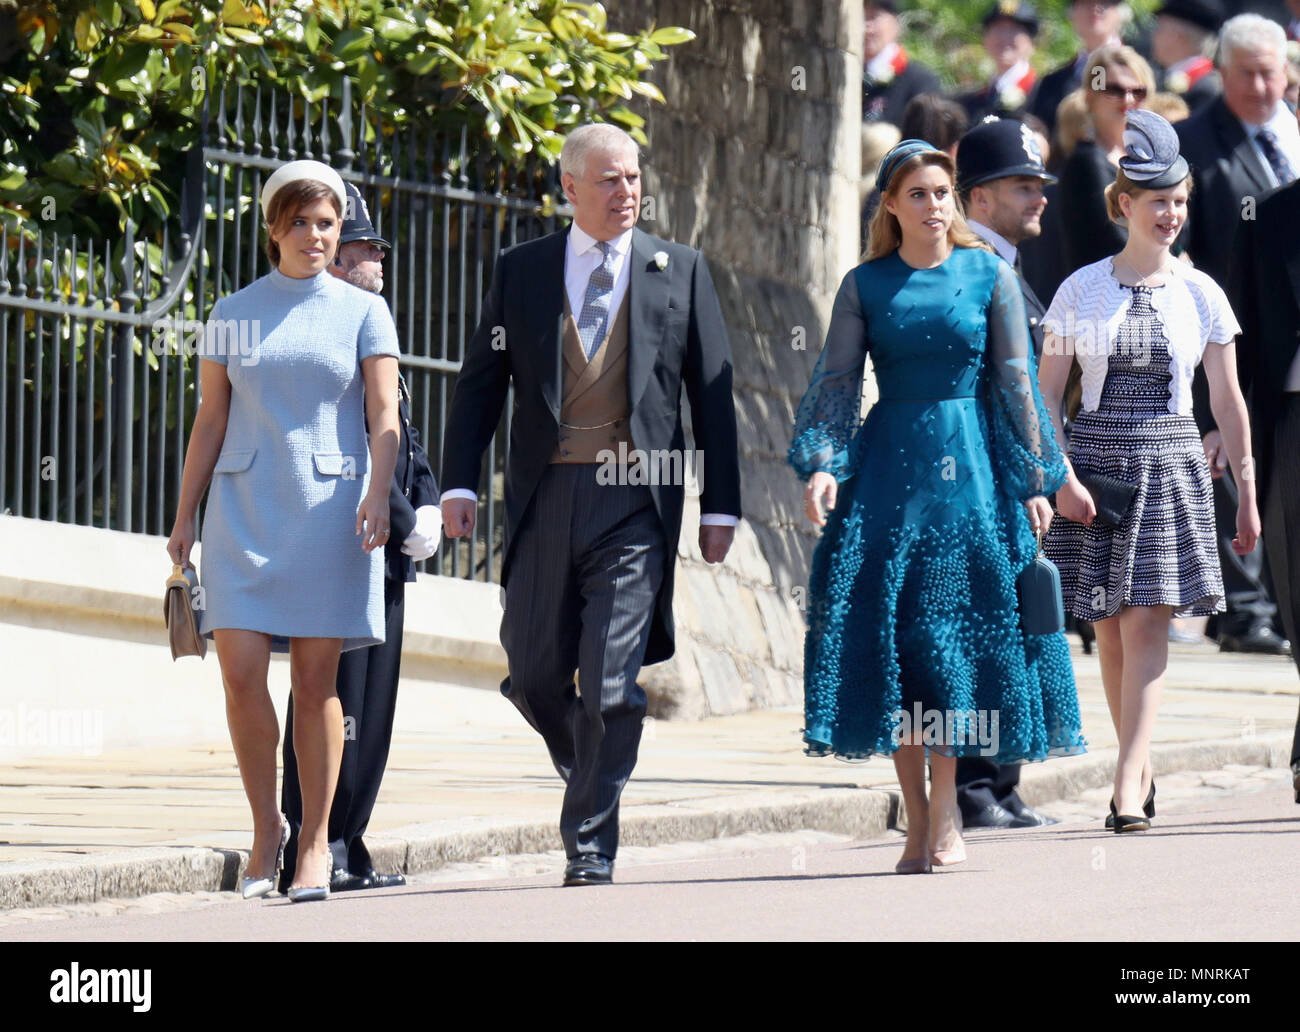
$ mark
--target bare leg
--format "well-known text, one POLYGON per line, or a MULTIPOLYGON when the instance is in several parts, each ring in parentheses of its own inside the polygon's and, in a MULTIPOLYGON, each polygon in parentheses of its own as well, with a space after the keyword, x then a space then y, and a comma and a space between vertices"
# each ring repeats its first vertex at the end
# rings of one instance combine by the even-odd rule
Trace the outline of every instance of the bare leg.
POLYGON ((336 690, 337 671, 342 641, 338 638, 293 638, 290 645, 291 680, 294 703, 293 739, 303 803, 303 814, 293 888, 327 885, 329 869, 328 818, 337 782, 343 747, 343 714, 336 690))
POLYGON ((925 787, 925 747, 921 745, 902 745, 893 755, 894 762, 904 803, 908 826, 906 843, 902 861, 920 860, 928 856, 929 810, 925 787))
POLYGON ((270 639, 268 635, 248 630, 223 629, 213 632, 224 685, 228 724, 242 782, 253 815, 254 837, 246 872, 248 877, 271 877, 281 839, 282 824, 276 792, 279 728, 276 713, 267 688, 267 676, 270 654, 270 639))
POLYGON ((1144 800, 1151 740, 1162 691, 1168 656, 1168 631, 1173 608, 1169 606, 1125 606, 1119 617, 1124 656, 1124 664, 1119 735, 1119 753, 1115 781, 1115 805, 1120 814, 1139 815, 1144 800))
POLYGON ((965 847, 960 833, 961 829, 960 813, 957 802, 955 781, 956 759, 931 751, 930 760, 931 779, 929 852, 932 862, 941 865, 958 863, 965 859, 965 847))
MULTIPOLYGON (((1118 738, 1120 734, 1122 689, 1124 669, 1124 649, 1120 626, 1120 615, 1094 622, 1099 656, 1099 662, 1105 695, 1113 726, 1118 738)), ((1143 799, 1150 784, 1149 758, 1144 764, 1142 772, 1143 799)))

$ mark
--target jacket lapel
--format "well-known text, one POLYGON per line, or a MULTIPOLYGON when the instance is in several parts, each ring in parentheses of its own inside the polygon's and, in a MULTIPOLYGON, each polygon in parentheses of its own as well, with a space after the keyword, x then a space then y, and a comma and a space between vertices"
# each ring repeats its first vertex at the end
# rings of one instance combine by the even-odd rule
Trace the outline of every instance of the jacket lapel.
MULTIPOLYGON (((1300 238, 1296 237, 1297 225, 1300 221, 1300 179, 1294 184, 1283 189, 1289 198, 1283 209, 1288 216, 1285 231, 1276 236, 1285 252, 1281 256, 1284 262, 1295 300, 1291 308, 1300 307, 1300 238)), ((1274 367, 1278 383, 1283 383, 1297 352, 1297 334, 1288 333, 1281 336, 1277 347, 1267 348, 1266 354, 1271 354, 1277 363, 1274 367)))
POLYGON ((667 268, 660 270, 654 262, 654 239, 639 229, 634 229, 629 256, 631 263, 628 293, 629 297, 628 382, 629 412, 634 410, 647 384, 658 355, 664 329, 669 288, 669 272, 667 268))
POLYGON ((543 397, 558 423, 560 417, 562 388, 562 353, 563 331, 562 325, 565 294, 565 262, 568 228, 547 237, 546 248, 539 256, 536 275, 532 279, 529 292, 530 299, 528 319, 531 334, 537 341, 533 356, 536 362, 535 374, 543 397))
POLYGON ((1271 185, 1258 153, 1246 132, 1223 100, 1220 97, 1216 103, 1215 115, 1221 137, 1232 151, 1233 159, 1240 164, 1256 187, 1261 191, 1270 189, 1271 185))

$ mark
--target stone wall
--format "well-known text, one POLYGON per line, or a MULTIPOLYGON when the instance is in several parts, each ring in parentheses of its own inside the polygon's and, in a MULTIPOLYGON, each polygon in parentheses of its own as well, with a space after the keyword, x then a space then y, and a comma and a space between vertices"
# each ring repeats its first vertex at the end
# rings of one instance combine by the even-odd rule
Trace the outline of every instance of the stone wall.
POLYGON ((727 562, 720 569, 706 566, 698 552, 696 500, 688 497, 675 600, 679 654, 671 661, 643 671, 655 714, 690 718, 801 703, 804 623, 800 608, 814 536, 802 514, 802 487, 785 461, 795 411, 822 343, 831 302, 840 279, 857 262, 861 7, 855 0, 610 0, 610 24, 625 29, 649 24, 686 26, 697 34, 693 42, 671 49, 672 58, 653 73, 668 104, 642 104, 649 144, 642 158, 645 197, 654 201, 641 228, 700 249, 707 256, 728 325, 734 360, 745 520, 727 562))

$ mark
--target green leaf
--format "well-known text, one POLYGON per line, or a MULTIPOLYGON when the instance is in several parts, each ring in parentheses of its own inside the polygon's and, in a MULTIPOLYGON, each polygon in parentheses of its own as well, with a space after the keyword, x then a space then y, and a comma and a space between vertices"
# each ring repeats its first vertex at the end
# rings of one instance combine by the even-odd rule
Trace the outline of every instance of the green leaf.
POLYGON ((420 27, 408 20, 382 16, 375 21, 374 30, 376 35, 388 42, 402 43, 409 40, 421 32, 420 27))
POLYGON ((224 31, 235 40, 252 45, 261 46, 264 42, 262 37, 256 33, 246 29, 229 25, 225 25, 224 31))
POLYGON ((634 80, 630 80, 630 87, 633 92, 650 98, 661 103, 666 103, 666 99, 657 85, 650 81, 634 80))
POLYGON ((554 103, 558 95, 552 90, 538 87, 534 87, 518 95, 517 102, 528 106, 554 103))
POLYGON ((83 52, 88 53, 92 51, 102 36, 94 15, 91 11, 83 11, 77 16, 74 26, 74 35, 77 47, 83 52))
POLYGON ((631 127, 639 128, 645 126, 645 119, 624 107, 620 106, 612 109, 608 112, 611 118, 631 127))
POLYGON ((684 28, 671 26, 658 29, 650 34, 649 39, 653 42, 660 45, 677 45, 689 42, 695 39, 695 32, 684 28))
POLYGON ((363 55, 369 50, 373 36, 369 28, 350 28, 339 34, 334 41, 332 51, 335 57, 346 62, 350 62, 363 55))

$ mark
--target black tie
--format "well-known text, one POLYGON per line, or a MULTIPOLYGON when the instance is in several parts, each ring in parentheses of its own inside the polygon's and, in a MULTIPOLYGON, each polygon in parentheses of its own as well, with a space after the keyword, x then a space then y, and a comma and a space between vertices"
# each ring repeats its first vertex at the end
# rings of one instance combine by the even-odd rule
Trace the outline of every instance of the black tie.
POLYGON ((1023 276, 1022 268, 1021 255, 1018 248, 1013 263, 1013 269, 1018 276, 1023 276))
POLYGON ((1257 133, 1256 139, 1262 152, 1276 176, 1279 186, 1284 186, 1290 183, 1295 179, 1295 175, 1288 160, 1279 147, 1275 136, 1270 129, 1264 128, 1257 133))

